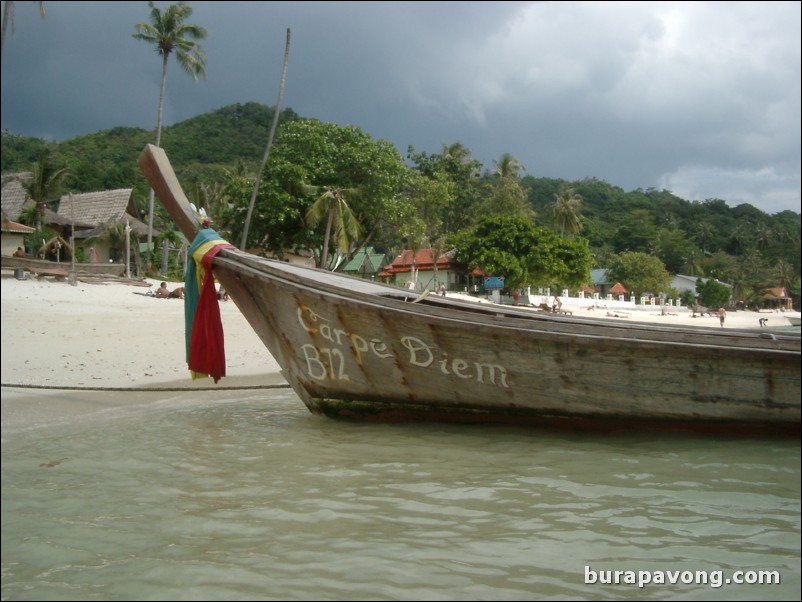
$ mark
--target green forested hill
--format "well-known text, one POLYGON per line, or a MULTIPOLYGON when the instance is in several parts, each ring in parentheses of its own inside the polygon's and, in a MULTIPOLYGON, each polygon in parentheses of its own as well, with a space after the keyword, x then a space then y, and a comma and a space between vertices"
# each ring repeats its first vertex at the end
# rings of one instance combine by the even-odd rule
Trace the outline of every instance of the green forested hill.
MULTIPOLYGON (((48 145, 54 148, 54 160, 65 162, 71 174, 65 183, 65 191, 86 192, 108 189, 135 187, 138 201, 146 197, 148 188, 137 162, 139 154, 146 144, 154 142, 156 133, 139 128, 118 127, 56 143, 2 133, 2 173, 30 171, 41 148, 48 145)), ((255 103, 247 103, 228 106, 164 128, 162 134, 162 144, 179 176, 184 180, 196 181, 203 174, 210 179, 224 169, 235 169, 243 163, 249 171, 255 172, 263 155, 273 117, 273 108, 255 103)), ((299 118, 290 108, 281 113, 280 123, 299 118)))

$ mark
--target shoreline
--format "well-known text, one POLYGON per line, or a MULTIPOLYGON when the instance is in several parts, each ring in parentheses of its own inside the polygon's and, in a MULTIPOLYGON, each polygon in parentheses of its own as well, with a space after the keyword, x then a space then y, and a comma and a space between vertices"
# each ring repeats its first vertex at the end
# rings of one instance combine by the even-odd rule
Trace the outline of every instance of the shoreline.
MULTIPOLYGON (((179 299, 164 299, 147 295, 141 282, 78 283, 74 286, 62 281, 28 279, 19 280, 3 272, 1 301, 2 319, 2 372, 0 380, 4 386, 16 385, 78 388, 151 389, 163 387, 192 389, 269 385, 286 382, 280 374, 280 368, 233 301, 221 301, 219 305, 223 324, 227 374, 216 386, 210 379, 192 380, 185 362, 184 303, 179 299)), ((657 307, 614 309, 590 305, 586 299, 564 298, 562 307, 571 311, 573 316, 668 325, 679 324, 695 327, 720 328, 718 316, 694 316, 685 308, 668 308, 666 315, 657 307)), ((729 311, 723 329, 759 331, 792 330, 788 317, 800 317, 800 312, 729 311), (762 319, 767 320, 764 327, 759 326, 762 319)), ((159 284, 158 280, 149 279, 145 281, 153 291, 159 284)), ((171 291, 184 283, 172 282, 167 284, 171 291)), ((468 296, 458 293, 452 294, 458 298, 468 296)))
MULTIPOLYGON (((216 384, 209 378, 192 380, 185 361, 184 300, 158 298, 143 293, 147 285, 154 291, 161 281, 78 283, 75 287, 64 281, 28 279, 19 280, 3 272, 1 301, 2 325, 2 440, 19 432, 80 419, 123 408, 141 408, 168 398, 191 402, 200 399, 222 399, 238 396, 232 390, 253 391, 290 388, 278 365, 232 300, 219 303, 223 325, 227 375, 216 384)), ((720 329, 717 316, 694 317, 683 307, 663 316, 658 307, 634 311, 589 309, 586 300, 565 298, 563 307, 577 316, 667 325, 679 324, 720 329)), ((792 329, 786 317, 800 312, 741 312, 728 312, 724 329, 759 331, 792 329), (759 318, 769 317, 768 328, 759 328, 759 318)), ((171 291, 184 283, 172 282, 167 285, 171 291)))
MULTIPOLYGON (((97 417, 121 410, 141 409, 169 398, 178 398, 190 403, 201 398, 223 398, 234 395, 231 390, 263 390, 288 387, 276 363, 233 302, 220 302, 225 339, 227 375, 216 384, 211 378, 192 379, 185 360, 184 303, 178 299, 162 299, 142 294, 147 289, 140 283, 70 283, 35 279, 17 280, 3 272, 2 279, 1 311, 2 315, 2 398, 0 415, 3 440, 25 431, 97 417)), ((149 279, 150 290, 155 290, 160 281, 149 279)), ((167 283, 172 291, 183 283, 167 283)))

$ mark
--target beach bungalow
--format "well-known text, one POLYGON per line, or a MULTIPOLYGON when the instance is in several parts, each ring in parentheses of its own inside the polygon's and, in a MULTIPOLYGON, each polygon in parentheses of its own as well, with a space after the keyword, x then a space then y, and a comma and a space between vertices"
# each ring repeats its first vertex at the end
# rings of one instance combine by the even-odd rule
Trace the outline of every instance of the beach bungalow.
MULTIPOLYGON (((76 249, 82 249, 84 256, 93 261, 106 263, 110 261, 125 262, 125 239, 119 235, 127 225, 133 238, 147 237, 147 225, 139 219, 139 213, 134 203, 133 189, 129 188, 86 193, 69 194, 61 197, 56 218, 49 221, 48 225, 61 233, 62 237, 69 239, 73 227, 76 249)), ((154 230, 154 236, 160 233, 154 230)))
POLYGON ((600 298, 605 298, 610 291, 610 287, 612 283, 608 280, 606 269, 594 268, 596 269, 591 269, 591 280, 590 285, 593 289, 595 293, 598 293, 600 298))
POLYGON ((764 294, 764 299, 767 307, 789 311, 793 309, 793 301, 787 291, 784 287, 775 287, 767 290, 764 294))
POLYGON ((367 279, 374 280, 387 262, 385 254, 376 252, 373 247, 363 247, 354 256, 343 268, 343 273, 350 275, 367 279))
POLYGON ((695 295, 696 295, 696 286, 699 279, 698 277, 686 275, 678 274, 671 279, 670 287, 675 290, 680 294, 684 292, 689 291, 695 295))
POLYGON ((433 250, 429 249, 423 249, 416 252, 409 250, 404 250, 394 261, 378 274, 379 278, 390 284, 418 291, 436 291, 440 289, 441 285, 445 285, 446 290, 457 290, 462 291, 466 286, 468 270, 467 265, 454 260, 455 251, 451 251, 441 254, 435 262, 433 250))
POLYGON ((24 240, 25 236, 34 231, 34 228, 8 220, 3 219, 0 231, 0 237, 2 240, 2 255, 13 255, 19 247, 25 248, 24 240))

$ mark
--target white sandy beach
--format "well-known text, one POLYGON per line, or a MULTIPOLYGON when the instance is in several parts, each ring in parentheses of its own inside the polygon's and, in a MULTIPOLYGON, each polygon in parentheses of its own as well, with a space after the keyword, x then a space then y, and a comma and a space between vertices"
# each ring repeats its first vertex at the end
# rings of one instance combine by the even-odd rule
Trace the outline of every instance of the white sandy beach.
MULTIPOLYGON (((184 302, 178 299, 161 299, 142 295, 160 284, 152 279, 150 288, 119 283, 70 285, 66 282, 33 279, 19 280, 4 274, 2 280, 2 384, 118 388, 166 386, 214 387, 212 379, 191 380, 185 363, 184 302)), ((271 383, 276 382, 277 365, 233 302, 220 302, 226 346, 227 376, 219 384, 232 384, 265 375, 271 383)), ((171 282, 167 285, 172 290, 183 284, 171 282)))

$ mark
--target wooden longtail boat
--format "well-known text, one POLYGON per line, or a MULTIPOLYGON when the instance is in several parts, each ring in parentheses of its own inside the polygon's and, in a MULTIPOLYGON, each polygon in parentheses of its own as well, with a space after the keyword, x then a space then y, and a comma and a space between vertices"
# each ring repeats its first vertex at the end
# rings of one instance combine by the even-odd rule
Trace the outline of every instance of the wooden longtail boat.
MULTIPOLYGON (((800 337, 796 335, 616 322, 545 314, 522 308, 468 302, 434 295, 420 299, 414 292, 348 276, 261 258, 235 249, 223 249, 213 259, 214 273, 281 367, 283 375, 311 412, 335 417, 382 421, 427 420, 599 429, 659 429, 748 434, 800 434, 800 337)), ((200 226, 163 151, 149 144, 140 156, 140 168, 182 232, 192 241, 200 226)))

